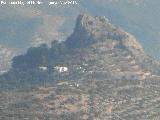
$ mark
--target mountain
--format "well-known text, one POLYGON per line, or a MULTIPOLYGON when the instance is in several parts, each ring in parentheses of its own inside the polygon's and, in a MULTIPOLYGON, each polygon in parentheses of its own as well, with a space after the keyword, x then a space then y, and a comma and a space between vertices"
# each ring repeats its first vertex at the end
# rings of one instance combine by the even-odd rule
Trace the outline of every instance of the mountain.
MULTIPOLYGON (((0 10, 1 15, 0 16, 0 43, 2 46, 4 45, 12 49, 13 48, 18 50, 19 52, 14 52, 15 55, 18 55, 19 53, 25 53, 29 47, 35 47, 40 45, 44 43, 49 45, 54 40, 64 41, 67 37, 72 32, 77 15, 81 13, 84 13, 92 15, 105 16, 111 20, 116 26, 120 26, 131 33, 135 35, 135 36, 144 47, 144 49, 149 55, 158 59, 159 57, 159 36, 160 38, 159 30, 160 32, 159 25, 159 8, 160 0, 149 1, 151 0, 101 0, 101 3, 97 0, 93 0, 77 1, 78 3, 77 5, 57 6, 48 6, 49 1, 43 0, 41 1, 45 3, 41 5, 1 5, 0 10)), ((6 2, 10 2, 10 0, 6 0, 6 2)), ((26 0, 22 1, 26 3, 26 0)), ((13 58, 11 56, 10 60, 13 58)), ((10 66, 11 64, 6 65, 10 66)))
POLYGON ((3 120, 12 119, 20 120, 23 119, 36 119, 40 120, 51 119, 59 120, 63 119, 70 120, 92 120, 96 119, 105 120, 119 119, 124 120, 130 119, 151 120, 159 119, 159 98, 160 92, 159 90, 160 66, 159 62, 148 56, 144 51, 140 43, 136 40, 134 36, 120 28, 114 26, 107 18, 82 14, 78 16, 75 28, 72 34, 64 42, 53 41, 49 49, 44 43, 39 47, 35 47, 29 48, 26 54, 21 55, 14 57, 10 71, 2 76, 0 80, 1 84, 0 101, 0 115, 3 120))
MULTIPOLYGON (((119 46, 124 47, 130 50, 133 48, 135 50, 139 50, 137 51, 143 52, 143 48, 133 36, 119 28, 114 27, 105 16, 103 17, 93 17, 85 15, 80 15, 77 19, 77 23, 74 31, 72 35, 70 36, 66 42, 67 43, 71 46, 69 47, 84 47, 90 45, 91 43, 102 42, 108 42, 107 39, 111 39, 113 43, 111 44, 115 44, 115 46, 119 46)), ((112 46, 113 48, 114 46, 114 45, 112 46)))

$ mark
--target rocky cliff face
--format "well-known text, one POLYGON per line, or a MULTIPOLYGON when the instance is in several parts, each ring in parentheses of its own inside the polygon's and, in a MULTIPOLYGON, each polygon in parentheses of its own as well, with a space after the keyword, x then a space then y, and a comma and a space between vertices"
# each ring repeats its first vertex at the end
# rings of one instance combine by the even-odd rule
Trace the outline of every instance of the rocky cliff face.
MULTIPOLYGON (((129 33, 118 27, 116 27, 112 24, 110 22, 107 18, 103 16, 104 17, 94 16, 96 17, 85 15, 79 15, 77 19, 76 25, 74 31, 68 39, 67 38, 66 45, 70 46, 68 47, 71 48, 79 48, 90 49, 86 47, 95 46, 101 43, 101 47, 100 45, 97 47, 95 48, 102 48, 100 51, 106 50, 104 57, 108 55, 107 51, 112 51, 112 52, 121 50, 122 52, 118 54, 120 57, 123 52, 127 52, 129 56, 133 56, 132 57, 137 63, 137 64, 145 69, 150 69, 153 73, 153 71, 157 73, 158 70, 159 72, 159 68, 156 66, 159 66, 159 62, 155 60, 148 56, 147 55, 144 51, 142 46, 134 36, 129 33)), ((123 57, 124 59, 126 58, 124 57, 123 57)), ((92 53, 95 54, 97 53, 92 53)))
POLYGON ((79 15, 79 18, 78 16, 77 21, 75 29, 73 33, 68 39, 67 43, 70 45, 75 45, 72 47, 82 47, 90 45, 91 43, 104 42, 108 42, 112 48, 119 46, 127 49, 131 51, 136 51, 136 50, 142 53, 143 53, 143 48, 137 40, 130 34, 126 32, 120 28, 116 28, 115 26, 111 24, 107 18, 103 17, 96 17, 84 15, 79 15), (109 40, 112 40, 112 42, 109 42, 109 40))

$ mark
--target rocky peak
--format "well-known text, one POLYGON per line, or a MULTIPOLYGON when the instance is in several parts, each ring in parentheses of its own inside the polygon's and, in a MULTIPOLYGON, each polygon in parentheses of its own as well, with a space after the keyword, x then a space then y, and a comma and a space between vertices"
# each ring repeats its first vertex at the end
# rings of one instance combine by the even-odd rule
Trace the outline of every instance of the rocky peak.
POLYGON ((110 23, 108 19, 104 16, 101 17, 97 16, 90 16, 83 14, 85 15, 79 15, 77 19, 76 26, 72 35, 67 39, 66 44, 67 42, 70 47, 73 46, 76 48, 77 47, 85 47, 90 45, 91 44, 99 42, 107 42, 110 44, 111 44, 113 48, 115 47, 119 47, 126 48, 131 51, 134 52, 143 52, 143 48, 135 38, 135 37, 121 29, 121 28, 116 27, 110 23), (113 42, 108 42, 110 40, 113 42))

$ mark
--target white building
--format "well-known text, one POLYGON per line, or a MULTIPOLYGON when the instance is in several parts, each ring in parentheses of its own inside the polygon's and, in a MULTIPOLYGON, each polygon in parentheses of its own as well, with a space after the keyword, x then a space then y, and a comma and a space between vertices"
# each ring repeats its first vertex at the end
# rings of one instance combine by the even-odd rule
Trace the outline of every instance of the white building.
POLYGON ((54 67, 54 69, 61 73, 66 72, 68 71, 68 67, 62 66, 58 66, 54 67))
POLYGON ((39 66, 39 69, 43 71, 46 71, 47 69, 47 67, 45 66, 39 66))

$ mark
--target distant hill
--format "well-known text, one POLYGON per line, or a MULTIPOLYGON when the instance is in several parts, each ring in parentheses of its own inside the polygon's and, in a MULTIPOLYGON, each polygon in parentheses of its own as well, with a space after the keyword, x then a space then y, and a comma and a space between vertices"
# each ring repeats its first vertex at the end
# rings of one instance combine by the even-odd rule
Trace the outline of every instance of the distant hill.
POLYGON ((9 48, 5 46, 0 45, 0 75, 7 72, 8 70, 9 68, 10 70, 10 65, 12 61, 10 60, 16 55, 17 51, 18 50, 11 48, 9 48))

